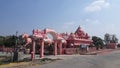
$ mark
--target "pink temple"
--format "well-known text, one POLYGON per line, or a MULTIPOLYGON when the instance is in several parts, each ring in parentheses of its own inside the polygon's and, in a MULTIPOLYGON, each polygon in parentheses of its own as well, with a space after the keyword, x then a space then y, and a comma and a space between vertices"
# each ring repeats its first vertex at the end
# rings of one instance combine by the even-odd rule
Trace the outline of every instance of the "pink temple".
MULTIPOLYGON (((34 58, 35 53, 35 49, 36 41, 37 39, 40 45, 40 51, 39 49, 40 54, 40 58, 43 57, 44 57, 44 53, 45 49, 44 51, 45 47, 44 49, 45 44, 43 43, 48 42, 49 42, 49 43, 54 45, 53 50, 53 54, 55 55, 60 54, 60 55, 65 53, 66 49, 68 48, 75 47, 73 48, 78 48, 79 46, 84 44, 85 45, 88 47, 93 42, 88 35, 88 34, 83 31, 80 26, 79 26, 75 32, 76 33, 69 33, 71 34, 65 33, 60 33, 60 34, 55 31, 51 29, 47 29, 49 28, 42 30, 35 29, 37 30, 34 29, 33 32, 31 40, 32 38, 32 48, 31 57, 32 61, 35 57, 34 58), (52 39, 48 38, 47 35, 48 34, 49 34, 54 38, 52 39)), ((28 42, 27 43, 28 45, 28 42)))
POLYGON ((66 40, 67 40, 67 46, 70 46, 72 43, 75 47, 80 45, 83 44, 88 45, 92 44, 93 41, 91 40, 87 33, 86 33, 82 30, 80 26, 79 26, 77 30, 76 29, 75 33, 71 33, 66 40))

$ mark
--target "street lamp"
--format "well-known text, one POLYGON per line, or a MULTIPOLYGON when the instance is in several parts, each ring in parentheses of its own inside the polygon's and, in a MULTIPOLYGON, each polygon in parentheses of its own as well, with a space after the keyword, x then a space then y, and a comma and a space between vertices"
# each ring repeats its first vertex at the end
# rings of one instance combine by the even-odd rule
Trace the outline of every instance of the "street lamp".
POLYGON ((18 31, 16 31, 16 44, 14 45, 17 45, 18 40, 17 42, 18 39, 17 34, 18 36, 18 31))
POLYGON ((15 43, 14 48, 14 53, 12 61, 14 61, 12 62, 18 61, 18 49, 16 48, 17 46, 17 42, 18 38, 17 37, 18 31, 16 31, 15 43))

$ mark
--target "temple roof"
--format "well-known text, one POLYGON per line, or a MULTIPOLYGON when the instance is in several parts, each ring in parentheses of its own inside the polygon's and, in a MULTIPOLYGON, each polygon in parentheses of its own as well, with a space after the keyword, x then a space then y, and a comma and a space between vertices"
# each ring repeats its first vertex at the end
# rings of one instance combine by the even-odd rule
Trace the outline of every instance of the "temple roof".
POLYGON ((83 31, 80 26, 79 26, 75 32, 75 33, 70 34, 69 38, 67 39, 89 39, 89 38, 88 34, 83 31))
POLYGON ((83 30, 82 30, 80 26, 79 26, 75 32, 75 34, 85 34, 83 30))

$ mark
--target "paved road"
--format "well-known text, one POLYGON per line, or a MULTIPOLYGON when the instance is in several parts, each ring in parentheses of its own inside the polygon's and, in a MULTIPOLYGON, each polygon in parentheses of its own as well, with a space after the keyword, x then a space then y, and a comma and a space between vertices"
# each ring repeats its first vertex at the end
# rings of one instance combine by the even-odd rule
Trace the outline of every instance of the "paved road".
POLYGON ((63 60, 61 60, 47 64, 42 65, 38 66, 30 67, 28 68, 120 68, 120 51, 114 51, 114 52, 107 54, 109 53, 105 54, 107 53, 103 54, 97 55, 81 55, 83 56, 79 55, 73 56, 70 58, 70 56, 67 58, 63 60))

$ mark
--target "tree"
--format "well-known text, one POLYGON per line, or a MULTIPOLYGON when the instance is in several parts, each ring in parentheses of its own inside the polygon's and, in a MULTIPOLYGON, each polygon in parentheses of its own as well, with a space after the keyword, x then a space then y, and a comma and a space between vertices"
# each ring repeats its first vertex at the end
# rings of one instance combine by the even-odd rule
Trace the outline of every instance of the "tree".
POLYGON ((11 36, 11 35, 7 36, 0 36, 0 46, 5 45, 3 46, 10 47, 14 47, 16 45, 16 41, 17 41, 17 45, 23 45, 24 44, 24 40, 23 40, 21 35, 17 37, 14 35, 11 36))
POLYGON ((99 47, 100 48, 102 49, 104 46, 103 40, 99 37, 95 36, 92 37, 93 43, 96 47, 98 51, 99 47))
POLYGON ((110 43, 111 39, 110 34, 106 33, 104 36, 104 38, 105 44, 106 44, 110 43))
POLYGON ((118 43, 118 37, 117 39, 116 35, 112 35, 112 43, 118 43))
POLYGON ((0 36, 0 46, 4 45, 4 41, 5 37, 4 36, 0 36))
POLYGON ((120 43, 119 42, 117 46, 120 47, 120 43))
POLYGON ((22 37, 22 35, 20 35, 19 37, 18 35, 17 42, 18 45, 22 45, 26 42, 25 41, 22 37))
POLYGON ((107 33, 104 35, 104 40, 106 44, 113 43, 118 43, 118 39, 115 34, 111 35, 107 33))
POLYGON ((5 38, 4 45, 8 47, 13 47, 15 44, 16 36, 12 35, 13 36, 6 36, 5 38))

